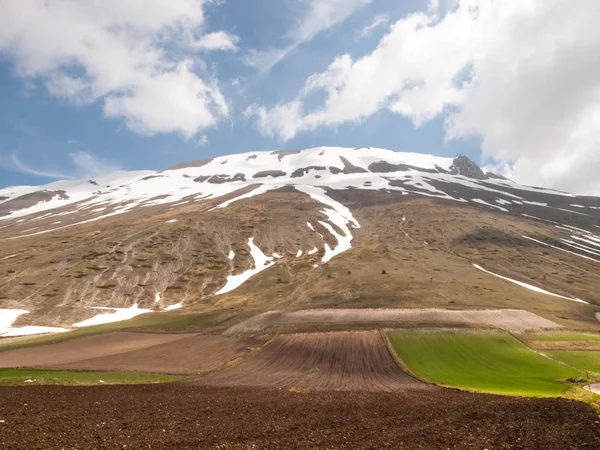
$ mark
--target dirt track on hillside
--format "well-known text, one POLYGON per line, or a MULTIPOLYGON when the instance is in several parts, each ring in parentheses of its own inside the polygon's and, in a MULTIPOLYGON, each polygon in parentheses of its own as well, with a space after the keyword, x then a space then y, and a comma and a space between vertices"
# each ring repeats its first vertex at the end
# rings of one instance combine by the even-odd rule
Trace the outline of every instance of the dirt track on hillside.
POLYGON ((432 449, 451 449, 588 450, 600 449, 600 430, 596 414, 586 404, 557 399, 530 399, 471 394, 452 390, 408 391, 397 393, 335 392, 290 393, 286 390, 253 388, 218 388, 176 384, 168 385, 85 387, 38 386, 0 389, 0 449, 120 449, 124 448, 175 449, 381 449, 386 448, 412 450, 432 449))
POLYGON ((377 332, 363 332, 359 333, 322 333, 280 336, 257 354, 230 368, 193 381, 197 384, 223 386, 252 386, 294 388, 300 390, 330 390, 345 391, 352 390, 375 391, 393 391, 411 389, 435 389, 410 377, 402 371, 393 359, 386 345, 383 335, 377 332))

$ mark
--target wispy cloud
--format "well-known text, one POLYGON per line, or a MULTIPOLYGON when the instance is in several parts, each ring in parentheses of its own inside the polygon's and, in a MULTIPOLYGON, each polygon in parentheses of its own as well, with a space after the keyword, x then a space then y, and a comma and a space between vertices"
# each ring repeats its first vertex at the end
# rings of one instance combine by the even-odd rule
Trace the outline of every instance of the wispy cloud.
POLYGON ((208 137, 206 134, 202 134, 204 135, 201 135, 196 144, 196 147, 202 147, 207 145, 208 143, 208 137))
POLYGON ((20 159, 17 153, 10 154, 9 164, 4 164, 9 168, 24 173, 52 179, 75 179, 91 177, 107 173, 113 172, 120 169, 120 167, 101 159, 86 151, 76 151, 69 154, 70 170, 59 170, 54 167, 44 167, 34 166, 24 162, 20 159))
POLYGON ((244 59, 245 64, 258 70, 262 73, 267 73, 276 65, 283 60, 301 45, 312 40, 319 34, 345 21, 359 9, 372 2, 372 0, 304 0, 298 8, 305 12, 299 15, 300 18, 292 28, 283 38, 289 44, 279 48, 271 48, 263 50, 251 50, 244 59))
POLYGON ((382 14, 374 17, 370 23, 361 29, 358 33, 358 38, 360 39, 365 38, 371 34, 374 30, 380 27, 387 25, 389 22, 389 16, 386 14, 382 14))

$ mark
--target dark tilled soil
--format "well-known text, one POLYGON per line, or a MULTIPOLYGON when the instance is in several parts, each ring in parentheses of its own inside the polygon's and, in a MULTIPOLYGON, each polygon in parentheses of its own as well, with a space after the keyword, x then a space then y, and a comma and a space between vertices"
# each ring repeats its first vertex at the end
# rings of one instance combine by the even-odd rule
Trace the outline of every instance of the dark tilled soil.
POLYGON ((0 448, 5 449, 120 449, 124 448, 183 449, 378 449, 386 448, 401 449, 600 449, 600 428, 598 417, 586 404, 559 399, 525 399, 464 393, 452 390, 413 391, 396 393, 318 392, 297 394, 284 390, 253 388, 214 388, 177 384, 167 385, 85 387, 46 387, 0 388, 0 448))
POLYGON ((213 370, 242 355, 252 347, 261 345, 263 341, 256 339, 239 339, 219 336, 195 335, 177 340, 137 350, 71 362, 66 364, 48 366, 53 368, 66 369, 111 371, 161 373, 176 374, 194 374, 213 370))
POLYGON ((393 359, 385 343, 385 339, 380 332, 354 332, 352 333, 322 333, 282 336, 278 337, 258 354, 234 366, 191 382, 196 384, 222 386, 248 386, 336 391, 394 391, 412 389, 433 389, 403 372, 393 359))

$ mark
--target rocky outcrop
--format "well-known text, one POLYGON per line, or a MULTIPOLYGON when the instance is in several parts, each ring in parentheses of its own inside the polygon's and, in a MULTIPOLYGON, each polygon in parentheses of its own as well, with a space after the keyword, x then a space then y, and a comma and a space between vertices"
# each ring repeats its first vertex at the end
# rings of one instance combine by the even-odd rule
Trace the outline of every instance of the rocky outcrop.
POLYGON ((159 173, 171 170, 175 170, 187 168, 201 167, 206 165, 213 161, 213 158, 206 158, 208 159, 203 159, 190 162, 183 163, 172 166, 162 170, 159 173))
POLYGON ((312 170, 315 170, 322 171, 326 170, 326 167, 322 166, 310 166, 306 167, 297 169, 291 174, 291 178, 296 178, 304 176, 307 173, 312 170))
POLYGON ((342 161, 344 165, 344 169, 343 170, 344 174, 362 173, 366 173, 369 171, 365 169, 352 164, 352 163, 345 158, 340 156, 340 160, 342 161))
POLYGON ((206 182, 213 184, 221 184, 229 182, 240 181, 246 181, 246 176, 242 173, 237 173, 233 176, 226 174, 221 174, 210 176, 200 176, 194 179, 194 181, 200 183, 206 182))
POLYGON ((64 190, 51 191, 47 190, 42 190, 20 196, 5 202, 0 205, 0 216, 6 215, 14 211, 16 211, 33 206, 41 202, 48 202, 56 197, 60 199, 67 200, 70 198, 64 190))
POLYGON ((285 176, 286 172, 279 170, 264 170, 266 171, 261 171, 253 175, 253 179, 254 178, 278 177, 285 176))
POLYGON ((454 159, 453 164, 450 169, 450 173, 453 175, 461 175, 466 177, 480 180, 484 180, 488 178, 478 165, 465 155, 459 155, 454 159))
POLYGON ((300 151, 298 150, 291 150, 289 151, 275 151, 271 152, 271 155, 276 155, 278 156, 278 160, 280 161, 286 156, 287 156, 300 153, 300 151))
POLYGON ((404 164, 391 164, 385 161, 380 161, 372 163, 368 166, 369 171, 373 173, 387 173, 403 171, 409 171, 409 170, 427 173, 438 173, 438 171, 433 169, 429 169, 412 166, 404 164))

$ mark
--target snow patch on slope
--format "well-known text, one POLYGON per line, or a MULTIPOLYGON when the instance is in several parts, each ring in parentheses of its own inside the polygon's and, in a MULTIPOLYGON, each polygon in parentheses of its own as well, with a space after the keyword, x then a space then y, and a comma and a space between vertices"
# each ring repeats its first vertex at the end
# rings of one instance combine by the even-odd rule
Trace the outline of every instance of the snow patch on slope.
MULTIPOLYGON (((322 263, 326 263, 339 254, 348 250, 352 247, 351 243, 353 236, 347 224, 351 224, 353 228, 360 228, 360 225, 347 207, 327 196, 324 189, 312 186, 295 186, 296 189, 308 195, 312 198, 330 207, 320 211, 328 217, 328 221, 337 226, 344 234, 339 234, 328 222, 318 221, 324 227, 336 238, 338 243, 334 249, 330 248, 329 244, 325 243, 325 254, 322 259, 322 263)), ((314 230, 311 224, 308 223, 309 227, 314 230)))
POLYGON ((509 282, 513 283, 530 290, 540 293, 564 299, 581 303, 589 304, 588 302, 578 299, 555 294, 545 290, 529 284, 515 280, 496 274, 485 269, 479 265, 473 264, 474 267, 484 272, 509 282))
POLYGON ((131 319, 139 315, 152 312, 150 309, 139 308, 136 302, 131 308, 117 308, 97 307, 93 307, 93 309, 102 310, 107 310, 112 312, 99 314, 89 319, 73 324, 73 327, 84 327, 109 323, 112 323, 131 319))
POLYGON ((0 309, 0 337, 13 337, 30 335, 54 333, 58 333, 70 331, 64 328, 39 326, 12 327, 12 325, 21 315, 30 313, 26 310, 10 309, 0 309))
POLYGON ((223 294, 231 291, 242 285, 246 281, 255 275, 268 268, 274 264, 272 257, 267 257, 254 243, 254 238, 249 238, 248 244, 250 248, 250 252, 254 262, 254 268, 237 275, 232 275, 228 276, 225 286, 215 293, 215 295, 223 294))

